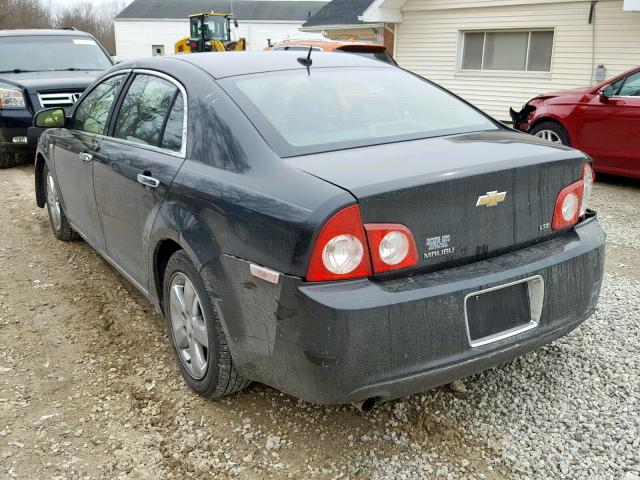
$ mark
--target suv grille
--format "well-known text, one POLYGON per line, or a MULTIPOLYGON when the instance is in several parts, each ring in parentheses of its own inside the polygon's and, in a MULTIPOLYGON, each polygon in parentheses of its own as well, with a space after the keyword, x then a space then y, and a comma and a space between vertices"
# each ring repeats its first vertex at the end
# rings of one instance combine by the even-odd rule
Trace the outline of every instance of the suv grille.
POLYGON ((73 106, 80 96, 81 96, 82 92, 73 92, 69 93, 65 92, 59 93, 38 93, 38 96, 40 103, 43 108, 60 107, 68 107, 73 106))

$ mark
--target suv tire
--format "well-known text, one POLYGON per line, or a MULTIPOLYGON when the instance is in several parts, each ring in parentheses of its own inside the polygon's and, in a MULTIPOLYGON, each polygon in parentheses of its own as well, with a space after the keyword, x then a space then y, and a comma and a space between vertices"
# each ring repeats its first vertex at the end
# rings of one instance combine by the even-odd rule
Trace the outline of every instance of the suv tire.
POLYGON ((16 156, 8 147, 0 146, 0 169, 5 169, 13 167, 17 164, 16 156))

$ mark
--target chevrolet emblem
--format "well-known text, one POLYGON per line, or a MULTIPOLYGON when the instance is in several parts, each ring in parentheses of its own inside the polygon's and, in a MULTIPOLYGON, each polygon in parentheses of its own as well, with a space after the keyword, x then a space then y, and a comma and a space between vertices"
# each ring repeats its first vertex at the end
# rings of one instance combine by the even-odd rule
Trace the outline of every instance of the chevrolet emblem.
POLYGON ((482 195, 478 198, 477 202, 476 207, 480 206, 493 207, 497 206, 499 203, 503 202, 506 198, 507 192, 490 191, 486 195, 482 195))

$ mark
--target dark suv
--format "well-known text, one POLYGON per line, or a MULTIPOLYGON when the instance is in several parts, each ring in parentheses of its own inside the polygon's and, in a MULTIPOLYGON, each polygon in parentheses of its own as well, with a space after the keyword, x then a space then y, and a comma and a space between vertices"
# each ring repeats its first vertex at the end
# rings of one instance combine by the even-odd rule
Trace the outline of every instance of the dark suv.
POLYGON ((89 84, 102 72, 113 65, 111 58, 102 45, 90 34, 74 30, 6 30, 0 32, 0 117, 0 168, 9 168, 26 158, 30 159, 34 155, 41 130, 31 127, 34 114, 44 108, 57 107, 70 108, 89 84))

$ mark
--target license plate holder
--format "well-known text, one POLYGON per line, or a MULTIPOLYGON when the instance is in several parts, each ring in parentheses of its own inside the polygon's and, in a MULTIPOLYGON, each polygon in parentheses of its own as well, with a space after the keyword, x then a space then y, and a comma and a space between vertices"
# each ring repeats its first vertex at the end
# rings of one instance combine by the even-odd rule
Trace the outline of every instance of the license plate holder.
POLYGON ((471 347, 477 347, 498 341, 519 334, 537 327, 540 319, 544 298, 544 282, 541 276, 536 276, 472 293, 465 297, 465 316, 468 340, 471 347))

